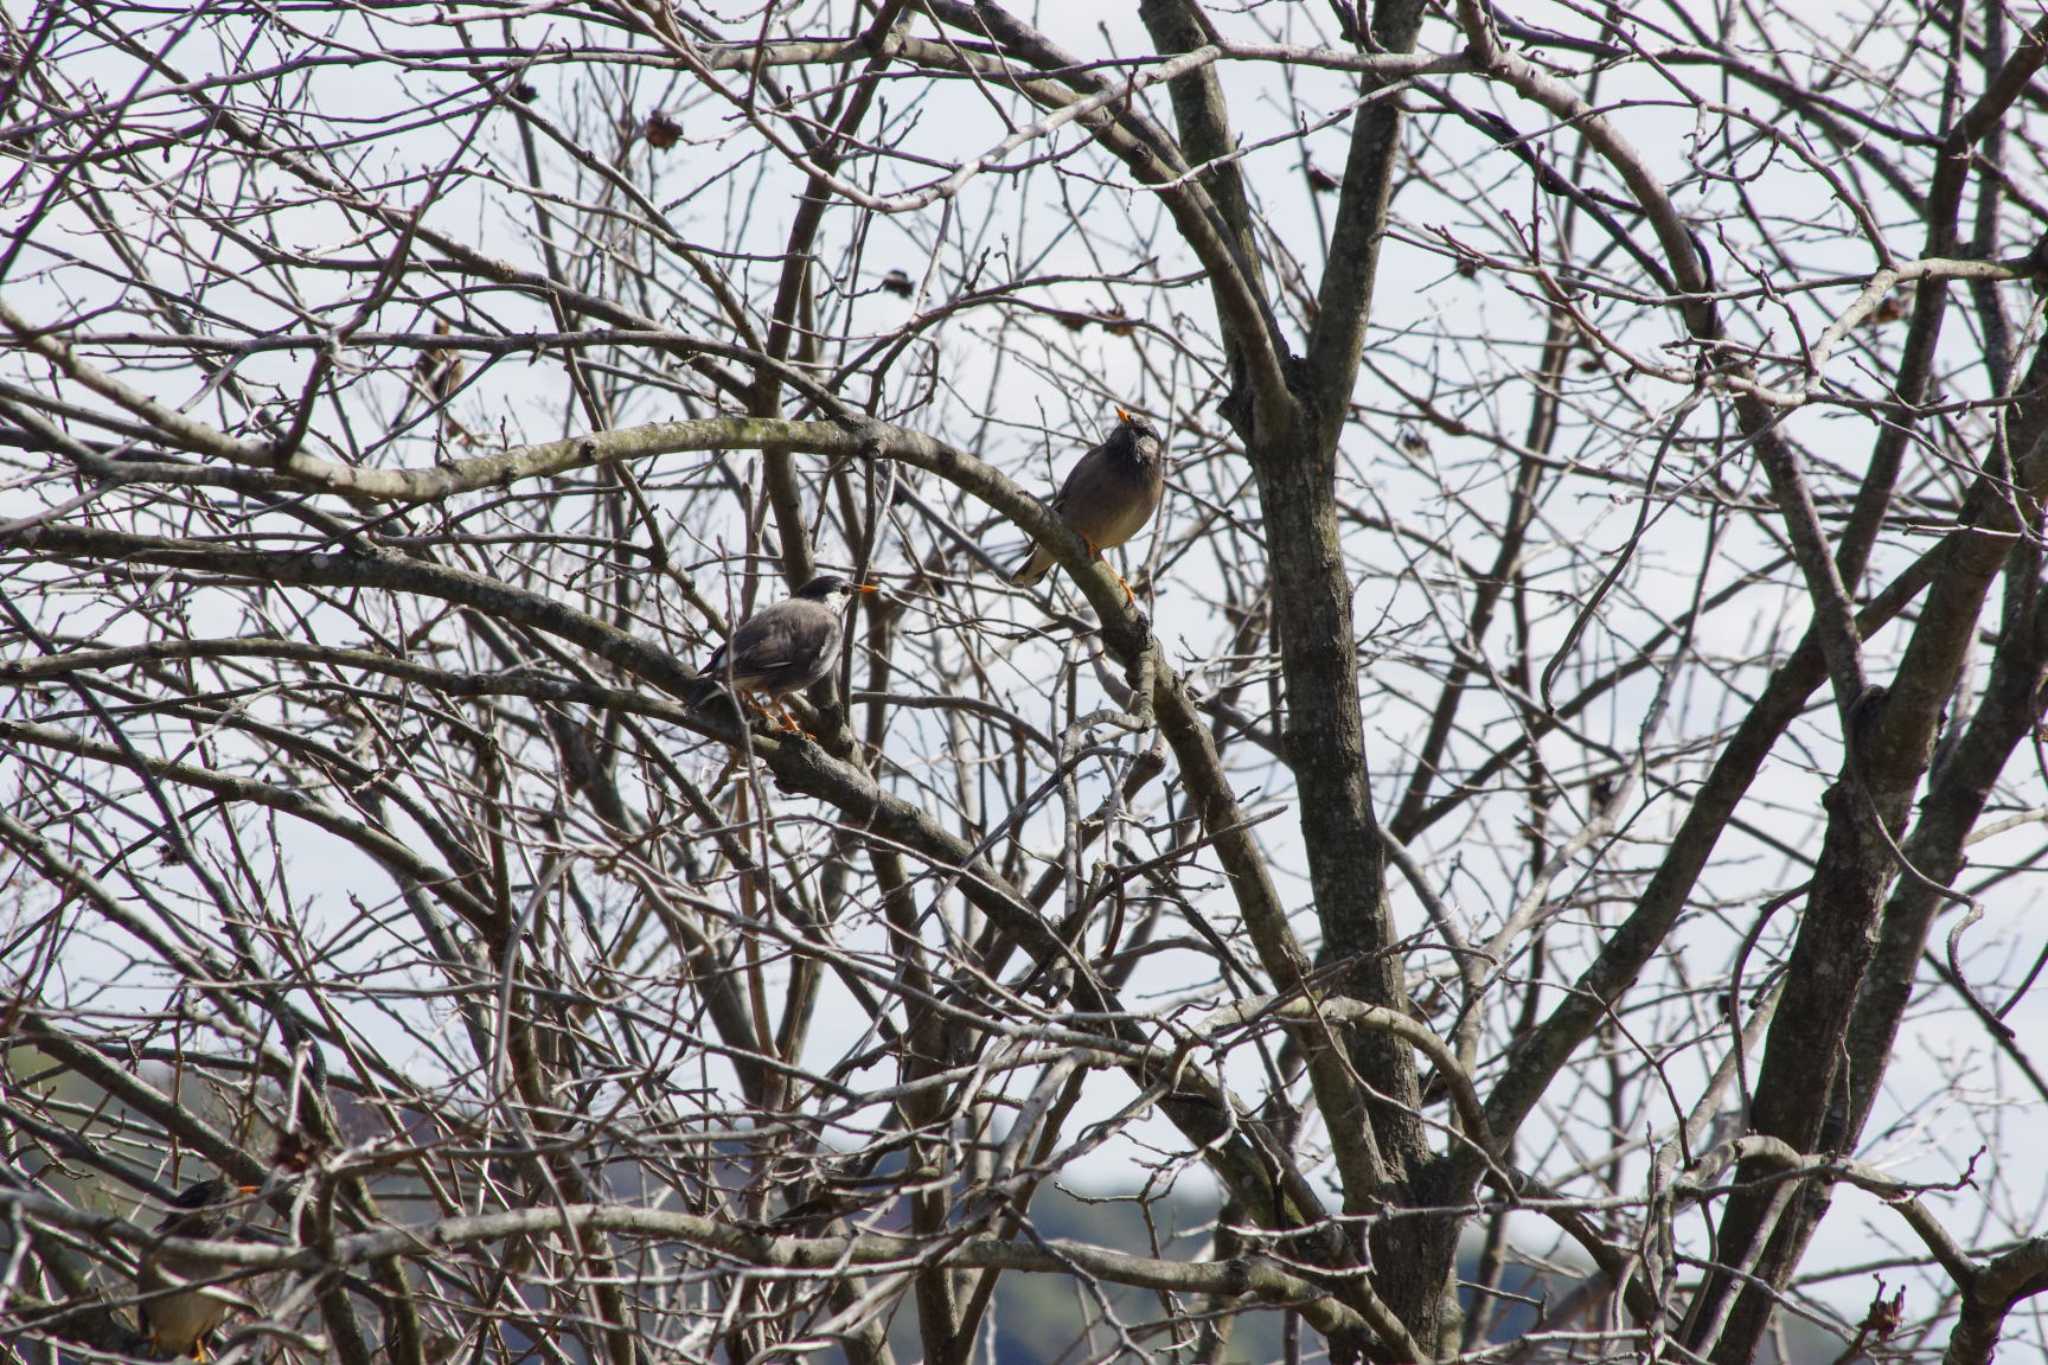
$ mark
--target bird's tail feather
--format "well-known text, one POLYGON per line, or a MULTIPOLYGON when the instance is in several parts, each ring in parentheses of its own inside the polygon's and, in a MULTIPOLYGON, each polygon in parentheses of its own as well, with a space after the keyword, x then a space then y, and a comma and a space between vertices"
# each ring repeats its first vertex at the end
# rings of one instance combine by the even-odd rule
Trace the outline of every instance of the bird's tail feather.
POLYGON ((1015 585, 1029 587, 1039 582, 1055 563, 1053 556, 1041 546, 1034 545, 1031 552, 1020 566, 1012 573, 1010 581, 1015 585))

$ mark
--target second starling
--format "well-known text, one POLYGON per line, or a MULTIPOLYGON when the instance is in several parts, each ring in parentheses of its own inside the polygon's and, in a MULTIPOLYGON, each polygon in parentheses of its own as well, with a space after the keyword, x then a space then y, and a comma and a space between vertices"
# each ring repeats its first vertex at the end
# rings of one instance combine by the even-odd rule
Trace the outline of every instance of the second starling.
MULTIPOLYGON (((1094 556, 1125 543, 1151 521, 1163 497, 1165 481, 1165 449, 1157 432, 1141 416, 1118 407, 1118 425, 1108 438, 1082 456, 1069 472, 1052 502, 1052 509, 1082 538, 1094 556)), ((1056 562, 1050 550, 1035 544, 1029 556, 1013 573, 1011 582, 1028 587, 1039 582, 1056 562)), ((1128 600, 1135 600, 1129 585, 1117 574, 1128 600)))
MULTIPOLYGON (((205 1360, 207 1340, 239 1298, 205 1281, 220 1274, 222 1268, 214 1262, 149 1250, 142 1255, 137 1274, 138 1289, 144 1296, 138 1309, 142 1328, 156 1348, 176 1356, 205 1360)), ((238 1187, 213 1177, 187 1185, 172 1201, 169 1213, 154 1228, 158 1237, 220 1241, 227 1233, 228 1221, 224 1208, 242 1194, 255 1193, 255 1186, 238 1187)))

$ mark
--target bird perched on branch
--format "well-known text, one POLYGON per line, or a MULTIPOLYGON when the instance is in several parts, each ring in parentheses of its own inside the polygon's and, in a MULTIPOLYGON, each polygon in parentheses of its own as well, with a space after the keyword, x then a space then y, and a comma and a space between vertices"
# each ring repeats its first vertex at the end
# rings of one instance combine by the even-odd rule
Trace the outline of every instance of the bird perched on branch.
MULTIPOLYGON (((423 351, 413 365, 412 379, 415 396, 424 399, 430 411, 437 411, 443 437, 452 436, 465 446, 476 445, 476 438, 456 416, 450 406, 466 375, 466 366, 460 350, 438 346, 423 351)), ((435 337, 453 336, 454 327, 447 319, 437 319, 434 328, 435 337)), ((401 407, 394 426, 403 426, 412 406, 410 397, 401 407)))
MULTIPOLYGON (((232 1306, 246 1306, 246 1300, 206 1281, 222 1273, 218 1262, 151 1249, 142 1255, 137 1274, 138 1289, 144 1295, 139 1310, 142 1329, 159 1351, 200 1360, 207 1359, 206 1341, 232 1306)), ((154 1228, 158 1237, 218 1241, 228 1234, 227 1206, 240 1196, 256 1193, 256 1186, 236 1186, 215 1177, 187 1184, 172 1201, 169 1213, 154 1228)))
MULTIPOLYGON (((1095 557, 1128 541, 1152 519, 1164 495, 1165 450, 1157 431, 1142 417, 1119 406, 1117 427, 1108 438, 1078 459, 1052 501, 1052 509, 1081 537, 1095 557)), ((1052 553, 1042 545, 1034 545, 1028 557, 1013 574, 1011 581, 1020 586, 1036 585, 1056 562, 1052 553)), ((1131 602, 1136 599, 1119 572, 1116 577, 1131 602)))
POLYGON ((709 687, 729 683, 765 717, 776 719, 765 706, 751 700, 755 694, 765 695, 779 709, 781 729, 794 733, 804 733, 781 700, 827 677, 835 669, 843 636, 843 611, 852 596, 877 592, 875 585, 854 583, 829 573, 812 578, 792 597, 762 610, 742 622, 697 674, 709 687))

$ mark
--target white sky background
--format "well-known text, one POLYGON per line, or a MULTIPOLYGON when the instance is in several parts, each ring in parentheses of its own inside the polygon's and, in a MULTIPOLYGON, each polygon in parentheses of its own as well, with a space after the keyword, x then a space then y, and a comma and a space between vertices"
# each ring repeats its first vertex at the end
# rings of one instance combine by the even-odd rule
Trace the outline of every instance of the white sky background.
MULTIPOLYGON (((952 295, 963 275, 1093 274, 1130 268, 1148 240, 1165 249, 1149 273, 1166 278, 1194 269, 1191 257, 1177 249, 1155 201, 1099 156, 1084 154, 1025 178, 986 176, 970 183, 951 206, 870 220, 836 207, 818 245, 829 289, 820 294, 820 311, 851 310, 854 331, 882 335, 899 325, 919 302, 934 304, 952 295), (907 302, 876 287, 890 269, 903 269, 920 283, 920 299, 907 302)), ((1499 199, 1464 199, 1412 182, 1394 206, 1400 230, 1386 248, 1367 362, 1407 389, 1427 392, 1435 379, 1462 393, 1502 365, 1502 338, 1526 337, 1531 367, 1537 335, 1528 305, 1503 294, 1500 275, 1460 278, 1442 253, 1415 245, 1440 227, 1461 240, 1492 247, 1479 225, 1542 212, 1554 227, 1555 203, 1532 203, 1527 170, 1462 126, 1439 122, 1434 165, 1453 147, 1470 157, 1473 182, 1500 185, 1499 199), (1425 349, 1403 339, 1426 334, 1439 339, 1425 349)), ((2048 1187, 2048 1151, 2012 1135, 2040 1127, 2039 1107, 2015 1102, 1988 1039, 1960 1003, 1937 992, 1938 1007, 1905 1031, 1888 1080, 1889 1098, 1867 1127, 1864 1156, 1910 1179, 1951 1180, 1986 1141, 2002 1166, 1978 1168, 1979 1185, 2010 1204, 2010 1232, 2032 1231, 2048 1187)), ((1097 395, 1072 391, 1060 381, 1068 360, 1048 350, 1045 367, 1035 370, 1016 326, 1004 329, 1013 357, 999 368, 991 361, 993 314, 972 313, 936 332, 936 352, 924 359, 940 378, 934 400, 904 420, 997 462, 1033 487, 1045 491, 1110 417, 1097 395)), ((660 180, 650 193, 692 241, 741 240, 764 255, 779 251, 795 206, 796 176, 710 101, 665 93, 665 75, 652 69, 621 73, 633 109, 672 108, 685 126, 685 143, 656 164, 660 180)), ((1207 291, 1197 286, 1168 292, 1088 283, 1047 288, 1036 297, 1069 308, 1098 311, 1113 301, 1143 314, 1148 325, 1127 339, 1095 327, 1073 335, 1043 317, 1025 326, 1049 348, 1081 346, 1107 389, 1149 412, 1217 423, 1210 412, 1189 413, 1207 384, 1196 357, 1174 338, 1214 335, 1207 291)), ((1409 665, 1403 638, 1436 611, 1462 611, 1462 585, 1433 576, 1434 603, 1403 572, 1402 548, 1390 542, 1358 587, 1356 619, 1372 665, 1367 717, 1376 789, 1388 807, 1407 778, 1404 755, 1419 738, 1434 687, 1409 665)), ((1457 540, 1465 506, 1492 520, 1505 502, 1508 471, 1494 447, 1431 432, 1430 455, 1407 475, 1348 491, 1356 500, 1457 540)), ((354 851, 288 820, 277 824, 289 887, 317 931, 345 937, 361 928, 357 904, 389 910, 390 882, 354 851)), ((1672 945, 1711 973, 1723 969, 1734 940, 1762 900, 1802 879, 1802 869, 1761 843, 1730 833, 1696 895, 1726 904, 1726 917, 1691 917, 1672 945)), ((457 407, 472 428, 513 442, 550 439, 582 429, 557 366, 512 357, 482 371, 457 407)), ((1744 806, 1743 816, 1809 853, 1818 848, 1819 796, 1835 766, 1832 717, 1823 715, 1780 744, 1744 806)), ((1318 225, 1332 204, 1311 199, 1298 172, 1304 155, 1332 173, 1342 170, 1348 123, 1248 154, 1245 171, 1266 212, 1313 279, 1321 272, 1318 225)), ((1476 826, 1445 822, 1415 851, 1452 901, 1468 909, 1505 904, 1506 878, 1522 864, 1522 843, 1511 822, 1521 807, 1502 805, 1476 826)), ((1639 564, 1601 626, 1637 639, 1686 605, 1703 551, 1694 517, 1674 514, 1645 542, 1639 564)), ((1252 146, 1286 129, 1285 80, 1309 117, 1336 110, 1348 100, 1349 82, 1327 72, 1229 63, 1220 68, 1235 120, 1252 146)), ((916 120, 909 147, 933 158, 955 159, 993 146, 1005 133, 984 102, 959 85, 928 88, 909 80, 888 98, 888 118, 916 120)), ((1871 269, 1870 253, 1840 231, 1844 210, 1827 200, 1817 178, 1800 172, 1785 155, 1764 170, 1751 190, 1787 216, 1825 222, 1811 244, 1782 240, 1813 274, 1857 275, 1871 269)), ((452 179, 431 220, 523 265, 534 260, 530 211, 484 178, 452 179)), ((1991 915, 1971 932, 1967 960, 1979 982, 2012 980, 2041 942, 2036 887, 2015 881, 1985 898, 1991 915)), ((1868 1197, 1843 1189, 1808 1264, 1868 1261, 1909 1243, 1902 1221, 1868 1197)), ((1589 480, 1560 484, 1542 512, 1564 539, 1614 549, 1628 539, 1637 505, 1624 484, 1607 500, 1589 480)), ((439 94, 460 105, 478 101, 476 87, 424 78, 404 89, 336 67, 314 72, 318 106, 333 116, 367 115, 439 94)), ((1132 54, 1151 50, 1133 12, 1053 0, 1034 22, 1085 55, 1132 54)), ((1157 632, 1172 654, 1182 641, 1195 657, 1212 654, 1220 624, 1204 603, 1202 566, 1184 563, 1153 610, 1157 632)), ((1788 649, 1806 618, 1799 599, 1790 597, 1783 615, 1756 616, 1754 602, 1705 617, 1697 640, 1704 655, 1746 656, 1760 648, 1759 631, 1777 630, 1788 649)), ((1655 159, 1668 184, 1687 176, 1686 150, 1700 128, 1691 110, 1631 105, 1624 130, 1655 159)), ((73 939, 62 967, 74 986, 120 976, 124 989, 100 998, 144 1009, 156 996, 156 974, 123 972, 124 944, 73 939)), ((1021 646, 1003 683, 1026 718, 1051 734, 1062 722, 1057 700, 1042 682, 1057 654, 1057 643, 1021 646)), ((35 273, 51 263, 30 253, 4 288, 8 302, 34 319, 65 314, 82 303, 79 274, 65 271, 61 285, 35 273)), ((1865 420, 1810 409, 1792 419, 1791 432, 1824 458, 1853 464, 1865 455, 1873 431, 1865 420)), ((396 180, 441 161, 471 120, 459 117, 450 129, 427 127, 403 142, 369 145, 367 174, 382 169, 396 180), (405 161, 378 167, 396 149, 405 161)), ((1075 1163, 1075 1176, 1111 1186, 1131 1177, 1137 1141, 1180 1149, 1164 1121, 1152 1120, 1075 1163)), ((1655 424, 1643 422, 1602 433, 1582 429, 1566 433, 1558 453, 1593 465, 1637 469, 1641 434, 1655 424)), ((930 764, 935 782, 951 781, 944 729, 901 712, 891 732, 891 757, 909 770, 930 764)), ((1655 681, 1645 678, 1618 690, 1580 722, 1607 743, 1630 749, 1655 681)), ((616 114, 567 89, 554 70, 536 68, 537 112, 567 128, 593 129, 616 114)), ((1134 1008, 1165 1008, 1190 992, 1189 959, 1152 958, 1124 995, 1134 1008)), ((1589 1156, 1604 1150, 1605 1113, 1576 1112, 1568 1080, 1561 1080, 1545 1115, 1559 1142, 1578 1143, 1589 1156)), ((830 1067, 862 1019, 828 974, 812 1065, 830 1067)), ((1730 695, 1687 689, 1678 696, 1664 734, 1698 734, 1740 712, 1730 695)), ((1713 588, 1769 561, 1776 552, 1737 521, 1710 572, 1713 588)), ((1662 345, 1678 338, 1675 317, 1645 310, 1610 318, 1627 346, 1663 360, 1662 345)), ((1260 827, 1290 897, 1305 906, 1307 892, 1291 815, 1260 827)), ((688 654, 701 629, 684 603, 652 602, 639 630, 688 654)), ((1254 765, 1255 749, 1235 749, 1240 793, 1255 812, 1286 797, 1283 772, 1254 765)), ((218 400, 189 375, 155 374, 146 381, 160 399, 223 421, 218 400)), ((718 535, 710 527, 696 546, 681 539, 681 525, 670 549, 689 566, 714 600, 721 600, 718 535)), ((294 214, 299 246, 334 246, 355 238, 361 227, 324 208, 294 214)), ((1632 828, 1645 840, 1645 859, 1683 813, 1681 802, 1653 787, 1632 828)), ((296 393, 308 360, 302 355, 253 356, 239 371, 243 380, 275 382, 285 396, 296 393)), ((1983 1195, 1968 1190, 1959 1202, 1932 1196, 1931 1203, 1963 1240, 1999 1241, 2005 1232, 1968 1223, 1983 1195)), ((357 435, 382 432, 404 393, 401 370, 355 392, 379 397, 382 413, 362 404, 357 435)), ((200 635, 247 631, 239 606, 201 594, 189 602, 200 635)), ((240 30, 223 24, 215 37, 194 35, 171 58, 190 75, 203 74, 240 30)), ((42 246, 106 264, 118 283, 123 269, 81 223, 78 234, 41 233, 42 246)), ((1129 1095, 1121 1076, 1097 1075, 1086 1107, 1068 1129, 1109 1116, 1129 1095)), ((1456 413, 1481 428, 1521 429, 1527 386, 1508 382, 1502 411, 1456 413)), ((2022 857, 2039 842, 2039 826, 1998 837, 1972 851, 1979 866, 2022 857)), ((1737 278, 1746 225, 1730 217, 1724 238, 1708 241, 1723 282, 1737 278)), ((1605 100, 1666 98, 1645 68, 1617 74, 1600 93, 1605 100)), ((2038 991, 2009 1018, 2025 1045, 2047 1038, 2048 1005, 2038 991)), ((510 121, 494 117, 478 136, 509 174, 520 164, 510 121)), ((618 426, 679 416, 667 395, 653 390, 615 415, 618 426)), ((370 47, 441 42, 445 35, 385 22, 361 37, 370 47)), ((133 68, 102 54, 77 57, 111 96, 124 90, 133 68)), ((1802 305, 1810 335, 1854 295, 1856 284, 1812 296, 1802 305)), ((1284 5, 1257 10, 1253 21, 1278 25, 1272 41, 1311 42, 1310 31, 1286 27, 1307 11, 1284 5)), ((1348 429, 1347 447, 1377 456, 1394 447, 1397 423, 1348 429)), ((1660 415, 1684 398, 1683 390, 1642 376, 1632 383, 1636 400, 1660 415)), ((1370 370, 1361 377, 1356 400, 1374 409, 1402 410, 1405 401, 1370 370)), ((743 293, 761 305, 771 296, 775 262, 742 267, 743 293)), ((1809 4, 1798 10, 1823 32, 1851 33, 1859 16, 1809 4)), ((251 316, 288 324, 287 311, 253 279, 245 302, 251 316)), ((660 461, 642 471, 651 488, 702 464, 695 456, 660 461)), ((1868 582, 1886 583, 1914 547, 1882 546, 1868 582)), ((1175 491, 1160 516, 1162 530, 1201 514, 1185 490, 1175 491)), ((1622 650, 1594 629, 1582 645, 1590 674, 1622 650)), ((1254 1055, 1241 1049, 1228 1078, 1250 1094, 1261 1089, 1254 1055)), ((0 518, 32 509, 41 490, 0 489, 0 518)), ((1843 1283, 1837 1301, 1852 1317, 1867 1300, 1871 1282, 1864 1276, 1843 1283)), ((400 1050, 413 1046, 397 1026, 359 1017, 355 1025, 400 1050)), ((415 438, 379 458, 423 465, 433 457, 428 441, 415 438)), ((1547 118, 1527 105, 1497 106, 1525 133, 1549 126, 1547 118)), ((989 527, 983 543, 1006 559, 1022 537, 1001 524, 989 527)), ((1404 931, 1421 927, 1421 915, 1405 885, 1393 888, 1404 931)), ((1560 943, 1555 971, 1570 979, 1584 965, 1583 947, 1560 943)), ((1961 364, 1971 351, 1959 309, 1950 315, 1948 344, 1961 364)), ((1947 380, 1952 392, 1982 394, 1982 370, 1965 366, 1947 380)), ((907 187, 915 167, 883 163, 880 190, 907 187)), ((1581 29, 1568 15, 1516 7, 1518 18, 1581 29)), ((1632 1132, 1670 1123, 1669 1111, 1656 1106, 1631 1118, 1632 1132)), ((1459 80, 1451 86, 1466 102, 1496 108, 1476 81, 1459 80)), ((891 401, 905 402, 917 367, 902 363, 895 373, 891 401)), ((1671 965, 1660 960, 1637 990, 1650 995, 1671 978, 1671 965)), ((354 458, 347 434, 325 427, 316 436, 335 443, 326 453, 354 458)), ((841 946, 880 952, 881 935, 854 930, 841 946)), ((1088 809, 1103 789, 1103 772, 1084 773, 1082 807, 1088 809)), ((1895 237, 1903 256, 1917 255, 1922 233, 1908 224, 1895 237)), ((538 307, 531 318, 493 317, 509 328, 552 328, 538 307)), ((1797 921, 1786 911, 1774 923, 1765 943, 1783 942, 1797 921)), ((1211 893, 1200 905, 1219 920, 1230 918, 1225 896, 1211 893)), ((291 186, 280 174, 259 169, 249 173, 273 191, 291 186)), ((1445 51, 1449 40, 1442 24, 1426 29, 1424 45, 1445 51)), ((1903 638, 1897 624, 1872 643, 1877 652, 1895 648, 1903 638)), ((311 276, 349 299, 360 282, 311 276)), ((1533 1246, 1548 1246, 1550 1234, 1532 1220, 1523 1226, 1533 1246)), ((1683 1100, 1696 1093, 1684 1081, 1690 1053, 1673 1067, 1683 1100)), ((1484 697, 1474 697, 1475 714, 1507 724, 1484 697)), ((716 769, 710 749, 691 758, 701 777, 716 769)), ((1711 184, 1680 195, 1682 204, 1722 193, 1711 184)), ((1148 100, 1155 117, 1172 125, 1162 93, 1148 100)), ((546 25, 530 22, 521 39, 544 44, 546 25)), ((1541 1123, 1525 1136, 1525 1153, 1542 1150, 1541 1123)), ((1760 678, 1728 679, 1730 689, 1752 693, 1760 678)), ((1560 162, 1571 144, 1552 136, 1546 148, 1560 162)), ((844 563, 841 547, 819 545, 827 564, 844 563)), ((162 173, 172 181, 182 173, 179 156, 170 155, 162 173)), ((779 797, 778 810, 807 813, 809 804, 779 797)), ((1712 416, 1703 408, 1689 430, 1709 432, 1712 416)), ((372 940, 362 948, 366 961, 392 945, 372 940)), ((1847 347, 1835 366, 1852 368, 1863 362, 1847 347)), ((21 374, 19 359, 0 356, 0 371, 21 374)), ((1150 551, 1143 537, 1127 551, 1133 561, 1150 551)), ((51 619, 42 624, 78 631, 81 621, 51 619)), ((1083 710, 1096 686, 1082 671, 1083 710)), ((242 60, 255 67, 272 58, 260 49, 242 60)), ((753 457, 736 453, 730 462, 745 474, 753 457)), ((1507 626, 1501 621, 1490 646, 1504 647, 1507 626)), ((380 233, 359 254, 389 247, 380 233)), ((1055 848, 1058 834, 1048 823, 1041 842, 1055 848)), ((1018 603, 1018 620, 1031 621, 1036 609, 1018 603)), ((113 621, 108 635, 120 639, 131 628, 113 621)), ((1071 151, 1078 139, 1066 135, 1053 145, 1071 151)), ((298 628, 282 616, 275 628, 288 634, 298 628)), ((210 301, 221 309, 232 301, 217 291, 210 301)), ((1610 378, 1593 374, 1585 383, 1605 386, 1610 378)), ((1298 928, 1310 937, 1313 922, 1305 915, 1298 928)), ((1214 992, 1201 983, 1196 992, 1207 1002, 1214 992)), ((470 529, 497 530, 486 517, 470 529)), ((301 300, 316 311, 330 299, 301 300)), ((1226 13, 1218 22, 1245 23, 1226 13)))

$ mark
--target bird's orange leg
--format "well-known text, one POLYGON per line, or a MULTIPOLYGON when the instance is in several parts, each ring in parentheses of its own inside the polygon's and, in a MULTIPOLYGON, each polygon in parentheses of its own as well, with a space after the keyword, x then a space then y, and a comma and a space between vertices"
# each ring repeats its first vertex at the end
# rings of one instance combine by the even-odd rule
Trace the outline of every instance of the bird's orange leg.
POLYGON ((814 738, 780 700, 774 700, 773 709, 759 700, 756 694, 744 691, 742 698, 751 709, 780 732, 802 735, 807 738, 814 738))
POLYGON ((1125 593, 1128 605, 1135 606, 1135 596, 1133 591, 1116 567, 1107 561, 1101 548, 1096 545, 1091 538, 1083 534, 1082 538, 1092 557, 1110 567, 1113 576, 1125 593))
POLYGON ((798 735, 815 742, 816 736, 804 728, 792 712, 791 713, 785 704, 778 703, 782 711, 782 720, 779 728, 782 732, 798 735))

